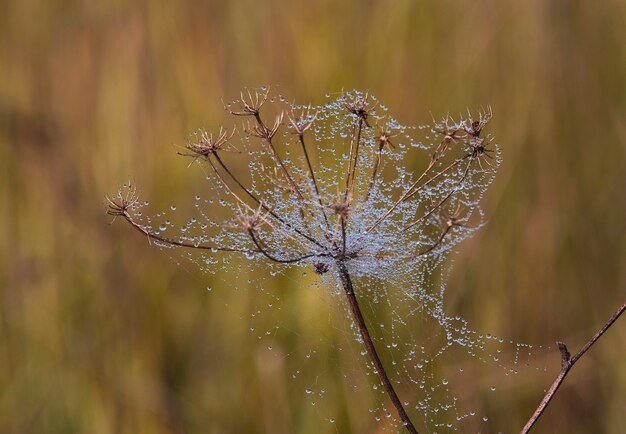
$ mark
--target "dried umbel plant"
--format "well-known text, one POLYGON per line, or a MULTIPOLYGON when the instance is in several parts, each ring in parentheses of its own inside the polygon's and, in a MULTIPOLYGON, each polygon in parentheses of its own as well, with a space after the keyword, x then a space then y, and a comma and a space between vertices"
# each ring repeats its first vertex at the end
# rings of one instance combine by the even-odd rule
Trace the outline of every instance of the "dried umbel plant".
MULTIPOLYGON (((178 153, 205 167, 210 187, 216 197, 202 201, 196 196, 196 206, 204 221, 192 217, 177 236, 164 235, 173 224, 168 221, 155 227, 150 218, 143 215, 134 185, 127 185, 108 200, 108 214, 125 219, 135 229, 160 246, 204 251, 209 272, 215 255, 242 255, 253 264, 262 261, 270 268, 309 267, 330 283, 338 285, 346 298, 357 336, 402 425, 411 433, 418 432, 408 413, 415 412, 428 413, 430 396, 407 409, 408 401, 401 399, 375 344, 361 309, 365 296, 385 297, 386 293, 380 289, 391 283, 401 287, 404 299, 414 302, 439 323, 447 337, 440 355, 452 344, 462 346, 475 358, 495 336, 477 334, 459 317, 448 317, 443 310, 443 291, 433 291, 432 277, 453 247, 480 227, 484 218, 478 204, 499 165, 498 148, 484 131, 493 115, 490 108, 454 120, 449 115, 427 127, 418 128, 401 125, 375 97, 361 91, 342 92, 322 106, 297 105, 271 95, 268 88, 244 90, 238 100, 225 106, 230 115, 243 120, 242 132, 221 127, 215 135, 202 130, 190 136, 184 150, 178 153), (213 206, 233 213, 229 221, 215 221, 208 216, 213 206), (428 130, 428 144, 412 138, 419 129, 428 130), (247 162, 246 171, 237 170, 243 159, 247 162), (410 166, 423 165, 417 173, 410 166)), ((559 344, 563 357, 562 371, 522 432, 528 432, 541 414, 572 366, 626 309, 625 304, 576 356, 571 357, 564 344, 559 344)), ((404 360, 418 370, 435 358, 415 360, 414 349, 404 360)), ((419 378, 413 382, 425 390, 426 381, 419 378)), ((453 409, 454 404, 447 404, 434 411, 453 409)), ((515 363, 524 344, 517 344, 515 363)), ((458 415, 457 421, 475 414, 458 415)), ((448 425, 435 423, 435 427, 445 429, 448 425)), ((517 370, 506 368, 507 375, 517 370)), ((497 363, 500 351, 493 358, 497 363)))
POLYGON ((433 261, 440 261, 451 248, 478 228, 482 221, 478 202, 491 181, 498 162, 497 150, 488 134, 482 133, 492 116, 490 108, 456 121, 448 116, 431 126, 432 143, 420 143, 411 138, 418 128, 401 125, 371 94, 355 91, 338 94, 326 104, 318 107, 290 104, 280 97, 272 99, 267 88, 242 91, 240 99, 225 106, 230 115, 243 119, 243 131, 234 142, 235 129, 220 128, 215 135, 202 130, 191 136, 181 154, 206 167, 219 206, 233 210, 232 220, 227 222, 204 221, 200 234, 191 235, 191 226, 198 221, 188 223, 179 237, 164 236, 167 225, 156 227, 142 220, 139 201, 132 185, 109 199, 108 214, 125 219, 132 226, 157 244, 209 251, 213 254, 242 254, 251 261, 265 261, 279 267, 294 265, 309 267, 340 285, 347 299, 352 317, 372 366, 403 425, 412 433, 417 432, 381 360, 361 310, 356 282, 360 277, 380 279, 393 275, 415 275, 407 295, 425 304, 438 297, 419 289, 433 261), (248 161, 248 174, 237 173, 227 156, 229 152, 248 161), (417 173, 405 166, 409 160, 423 164, 423 169, 417 173))

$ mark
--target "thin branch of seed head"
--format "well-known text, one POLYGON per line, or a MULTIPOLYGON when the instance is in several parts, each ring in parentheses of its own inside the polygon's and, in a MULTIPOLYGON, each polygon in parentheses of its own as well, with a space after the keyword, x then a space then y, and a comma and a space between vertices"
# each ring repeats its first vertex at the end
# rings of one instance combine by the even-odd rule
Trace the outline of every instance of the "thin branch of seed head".
MULTIPOLYGON (((294 263, 302 261, 311 257, 322 256, 322 255, 314 253, 301 255, 295 258, 287 259, 281 259, 270 253, 268 251, 257 238, 255 235, 261 226, 265 224, 273 228, 272 224, 267 218, 268 213, 264 214, 261 212, 262 206, 260 205, 252 214, 246 215, 239 208, 239 222, 242 228, 249 235, 256 246, 259 252, 272 261, 280 263, 294 263)), ((294 239, 287 234, 286 235, 293 240, 294 239)))
MULTIPOLYGON (((388 217, 389 217, 398 206, 407 200, 417 191, 416 189, 422 180, 435 165, 443 156, 447 146, 443 150, 442 145, 446 140, 446 137, 444 137, 435 152, 431 157, 429 163, 425 169, 398 200, 371 226, 367 229, 365 233, 369 233, 384 221, 388 217)), ((443 174, 454 166, 453 164, 452 167, 448 167, 430 179, 425 185, 443 174)))
MULTIPOLYGON (((371 226, 365 231, 368 233, 374 229, 384 221, 388 217, 389 217, 398 206, 416 194, 419 190, 450 170, 472 155, 472 152, 463 157, 456 160, 440 171, 419 187, 418 186, 422 180, 434 166, 443 156, 451 140, 449 134, 451 133, 445 133, 444 137, 435 152, 432 156, 427 167, 398 200, 371 226)), ((460 137, 454 137, 454 141, 460 137)))
POLYGON ((450 163, 450 164, 419 186, 418 186, 404 198, 405 201, 411 198, 416 194, 423 188, 461 163, 472 156, 472 154, 466 154, 465 156, 461 157, 450 163))
POLYGON ((272 128, 268 128, 264 123, 260 115, 260 111, 258 110, 253 114, 256 121, 256 126, 248 129, 248 133, 256 137, 263 139, 267 144, 273 159, 277 164, 286 180, 290 185, 292 190, 296 195, 300 202, 300 214, 302 222, 307 231, 310 232, 306 218, 306 214, 304 208, 304 204, 305 200, 297 184, 287 169, 283 161, 278 154, 272 140, 278 129, 282 123, 283 115, 282 111, 277 117, 272 128))
POLYGON ((379 217, 377 221, 368 228, 364 233, 369 233, 378 226, 388 217, 389 217, 394 210, 407 199, 408 196, 419 183, 426 175, 430 169, 434 166, 436 160, 431 159, 427 167, 417 179, 393 205, 379 217))
POLYGON ((262 246, 260 242, 255 235, 255 230, 247 230, 248 234, 260 253, 271 261, 284 264, 300 262, 309 258, 314 257, 321 256, 316 254, 309 254, 294 258, 286 259, 279 258, 270 253, 262 246))
POLYGON ((448 213, 442 209, 440 212, 444 220, 443 230, 438 238, 435 242, 425 249, 412 255, 401 258, 409 260, 426 255, 441 245, 442 245, 445 238, 455 226, 464 226, 468 219, 468 217, 460 218, 461 206, 459 202, 454 212, 448 213))
POLYGON ((352 156, 352 151, 353 147, 351 142, 350 151, 350 168, 348 174, 346 185, 345 198, 349 195, 353 195, 354 189, 354 180, 357 168, 359 151, 361 139, 361 135, 364 122, 365 122, 363 118, 359 117, 357 129, 356 142, 354 149, 354 156, 352 156))
POLYGON ((252 132, 254 136, 264 139, 268 145, 271 154, 274 160, 278 165, 285 179, 290 186, 289 190, 295 193, 300 202, 299 211, 303 225, 310 234, 310 231, 306 218, 305 207, 305 199, 299 187, 287 169, 283 161, 278 154, 275 148, 272 140, 275 134, 282 123, 283 115, 282 111, 276 119, 273 127, 269 130, 263 123, 259 113, 254 117, 257 121, 257 126, 251 131, 256 131, 256 133, 252 132))
POLYGON ((169 245, 188 248, 192 249, 229 252, 244 253, 248 254, 253 253, 259 253, 254 250, 237 248, 199 244, 195 244, 173 240, 169 238, 161 236, 149 231, 147 228, 135 221, 126 209, 117 209, 111 206, 107 212, 111 215, 121 216, 135 229, 146 236, 150 239, 153 239, 169 245))
POLYGON ((267 180, 273 186, 280 190, 291 193, 294 193, 294 190, 291 185, 286 182, 282 174, 278 175, 279 169, 273 166, 273 172, 269 170, 265 170, 265 166, 261 165, 262 169, 260 176, 267 180))
POLYGON ((248 129, 250 134, 265 140, 269 147, 271 154, 280 167, 287 180, 292 186, 300 199, 303 200, 303 197, 297 186, 278 155, 272 141, 273 136, 275 135, 282 122, 283 113, 277 117, 272 128, 268 128, 263 121, 260 115, 260 110, 267 100, 269 95, 269 87, 263 92, 255 91, 253 95, 249 88, 247 91, 247 100, 242 90, 240 94, 241 98, 239 102, 240 106, 240 111, 228 110, 231 115, 238 116, 251 116, 255 118, 257 126, 248 129))
POLYGON ((282 123, 283 113, 281 112, 277 117, 272 128, 268 128, 263 121, 258 110, 257 110, 254 116, 257 125, 255 127, 249 128, 249 133, 254 136, 263 139, 267 145, 273 158, 278 165, 288 183, 291 185, 299 199, 303 202, 304 198, 300 190, 287 169, 284 163, 278 154, 273 143, 273 138, 282 123))
POLYGON ((471 165, 475 158, 474 156, 471 156, 469 161, 461 177, 456 184, 446 196, 438 203, 433 207, 424 215, 408 225, 401 231, 404 232, 416 225, 434 213, 438 209, 449 199, 453 196, 452 195, 458 191, 458 187, 463 183, 469 171, 471 165))
POLYGON ((340 217, 341 228, 342 234, 342 256, 345 256, 346 252, 347 237, 346 228, 346 218, 342 217, 340 217))
POLYGON ((365 202, 367 202, 367 200, 374 185, 376 180, 377 174, 381 160, 382 155, 382 149, 383 148, 379 147, 375 155, 375 160, 371 178, 366 197, 364 201, 365 202))
MULTIPOLYGON (((253 208, 248 205, 226 182, 222 176, 217 169, 215 165, 211 159, 207 159, 210 165, 218 179, 230 195, 232 195, 236 200, 240 204, 249 210, 253 212, 253 208)), ((261 207, 263 206, 261 202, 253 195, 253 199, 261 207)), ((215 155, 220 162, 219 157, 215 155)))
MULTIPOLYGON (((281 225, 301 236, 311 243, 315 244, 317 247, 324 248, 323 245, 313 238, 294 227, 281 217, 273 210, 262 202, 254 195, 244 188, 258 205, 260 210, 262 209, 277 220, 281 225)), ((229 193, 243 206, 250 211, 255 211, 236 194, 223 178, 213 163, 209 158, 209 162, 218 179, 229 193)), ((282 233, 287 237, 298 243, 298 241, 286 230, 281 226, 277 227, 268 219, 261 217, 272 228, 282 233)), ((223 168, 229 172, 225 165, 222 165, 223 168)), ((217 158, 217 153, 213 155, 217 158)))
MULTIPOLYGON (((320 248, 324 248, 323 245, 310 235, 302 231, 295 227, 262 202, 254 193, 244 186, 234 174, 230 170, 216 152, 213 155, 216 159, 219 165, 238 186, 258 205, 262 206, 264 210, 277 220, 288 228, 315 245, 320 248)), ((211 161, 211 165, 223 184, 227 186, 227 184, 219 174, 215 167, 211 161)), ((229 191, 233 191, 229 187, 229 191)))
POLYGON ((375 155, 374 165, 369 185, 363 202, 366 203, 370 196, 372 190, 375 184, 378 171, 380 165, 382 160, 382 151, 386 148, 389 150, 395 149, 395 147, 392 143, 390 139, 397 136, 399 134, 391 134, 385 130, 381 128, 379 133, 378 142, 379 146, 375 155))
POLYGON ((370 113, 377 104, 374 107, 366 108, 368 98, 369 94, 367 93, 362 97, 356 96, 353 103, 345 105, 346 110, 351 114, 357 116, 358 120, 356 139, 356 144, 354 141, 354 129, 350 144, 348 175, 346 181, 346 188, 344 196, 344 200, 347 199, 348 195, 353 195, 355 173, 356 173, 362 130, 364 123, 366 127, 371 128, 371 126, 368 122, 368 117, 370 113))
POLYGON ((333 203, 328 206, 336 214, 339 219, 341 230, 342 240, 341 238, 342 247, 342 251, 341 255, 345 257, 346 251, 347 237, 346 224, 349 215, 352 211, 351 204, 350 205, 351 199, 349 196, 346 199, 339 201, 333 203))
POLYGON ((330 231, 330 223, 324 209, 322 198, 311 162, 306 146, 304 138, 304 134, 312 125, 316 119, 318 114, 317 111, 311 118, 310 113, 310 106, 305 110, 303 109, 301 114, 298 119, 293 113, 287 116, 295 131, 298 136, 308 168, 308 172, 314 187, 317 196, 321 211, 327 227, 330 231))
POLYGON ((452 226, 446 226, 442 232, 437 240, 430 246, 424 250, 412 255, 406 256, 401 259, 409 260, 414 259, 418 257, 423 256, 429 253, 438 247, 442 244, 446 236, 451 230, 452 226))

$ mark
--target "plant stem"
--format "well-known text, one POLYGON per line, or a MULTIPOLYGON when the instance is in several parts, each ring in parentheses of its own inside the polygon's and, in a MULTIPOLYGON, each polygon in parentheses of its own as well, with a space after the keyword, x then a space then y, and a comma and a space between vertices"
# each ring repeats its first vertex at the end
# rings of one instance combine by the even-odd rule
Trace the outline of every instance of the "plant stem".
POLYGON ((398 414, 409 433, 414 434, 418 433, 407 414, 391 383, 375 348, 359 306, 358 302, 353 289, 351 278, 344 262, 340 260, 337 263, 342 284, 350 305, 350 309, 357 324, 368 354, 375 368, 375 371, 378 377, 394 406, 398 414))
POLYGON ((554 396, 570 370, 573 366, 591 347, 613 324, 621 315, 626 309, 626 303, 624 303, 611 317, 605 324, 583 347, 580 351, 573 356, 571 356, 565 344, 561 342, 557 342, 562 358, 562 365, 561 370, 534 413, 521 431, 521 434, 525 434, 529 432, 542 414, 554 396))

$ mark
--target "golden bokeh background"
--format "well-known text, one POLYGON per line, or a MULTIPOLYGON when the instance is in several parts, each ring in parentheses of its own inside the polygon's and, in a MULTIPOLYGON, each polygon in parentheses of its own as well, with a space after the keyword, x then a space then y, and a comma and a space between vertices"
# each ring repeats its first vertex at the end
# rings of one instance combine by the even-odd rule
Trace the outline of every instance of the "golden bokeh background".
MULTIPOLYGON (((328 392, 323 405, 336 410, 337 424, 328 424, 289 378, 305 347, 294 335, 276 338, 277 351, 294 356, 286 360, 269 356, 245 323, 256 309, 254 289, 232 290, 247 283, 245 276, 207 276, 176 262, 123 224, 109 225, 102 199, 130 177, 157 206, 191 204, 201 176, 175 155, 175 145, 200 126, 212 128, 227 120, 220 101, 236 97, 241 87, 269 84, 296 101, 321 103, 325 93, 358 87, 376 94, 403 123, 428 123, 430 117, 490 104, 495 115, 490 128, 502 145, 504 162, 483 203, 490 222, 472 239, 463 243, 448 283, 448 309, 467 318, 474 327, 525 342, 548 345, 561 338, 575 351, 626 300, 626 1, 576 2, 563 0, 313 1, 45 1, 3 1, 0 26, 0 433, 367 433, 381 430, 361 402, 355 402, 338 386, 328 392)), ((536 428, 537 433, 626 433, 626 325, 622 319, 579 363, 536 428)), ((332 342, 337 312, 301 287, 305 278, 281 279, 273 282, 281 307, 259 321, 291 325, 299 334, 332 342)), ((544 387, 535 381, 502 397, 509 423, 507 432, 518 432, 560 364, 557 350, 550 349, 544 387)), ((329 384, 344 382, 321 357, 305 366, 309 376, 321 371, 329 384)))

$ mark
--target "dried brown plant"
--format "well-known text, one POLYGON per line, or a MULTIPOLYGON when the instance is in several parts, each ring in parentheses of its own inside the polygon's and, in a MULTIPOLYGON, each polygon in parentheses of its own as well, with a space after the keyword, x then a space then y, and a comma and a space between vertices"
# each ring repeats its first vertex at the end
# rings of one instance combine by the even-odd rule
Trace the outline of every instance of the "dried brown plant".
MULTIPOLYGON (((437 138, 430 146, 413 142, 409 134, 416 129, 400 125, 368 92, 344 92, 335 100, 318 107, 276 103, 268 88, 242 90, 239 100, 225 107, 232 116, 249 118, 244 129, 247 133, 241 151, 231 143, 234 133, 222 128, 214 135, 202 130, 188 141, 184 155, 208 168, 219 193, 234 213, 234 225, 215 224, 218 233, 211 235, 169 237, 138 218, 136 212, 139 207, 136 191, 132 186, 107 199, 109 215, 123 218, 146 237, 162 245, 246 255, 251 261, 264 260, 278 267, 293 264, 311 266, 317 274, 331 274, 341 285, 359 334, 375 373, 406 430, 415 434, 417 430, 383 364, 362 312, 354 279, 364 276, 386 276, 409 275, 418 280, 409 281, 419 305, 430 305, 432 315, 445 324, 438 299, 420 289, 428 274, 426 263, 437 261, 480 226, 482 213, 477 203, 491 181, 500 157, 490 136, 482 134, 492 117, 491 107, 456 122, 447 116, 429 128, 437 138), (251 157, 250 171, 254 181, 251 185, 222 156, 230 149, 251 157), (422 171, 415 173, 401 164, 414 148, 432 151, 422 171), (265 116, 265 104, 279 105, 278 113, 269 124, 265 116), (323 168, 324 155, 331 166, 323 168), (315 169, 314 155, 320 163, 315 169), (297 150, 301 157, 292 157, 297 150)), ((457 337, 465 345, 477 344, 466 337, 457 337)), ((566 363, 575 363, 568 355, 566 363)))

